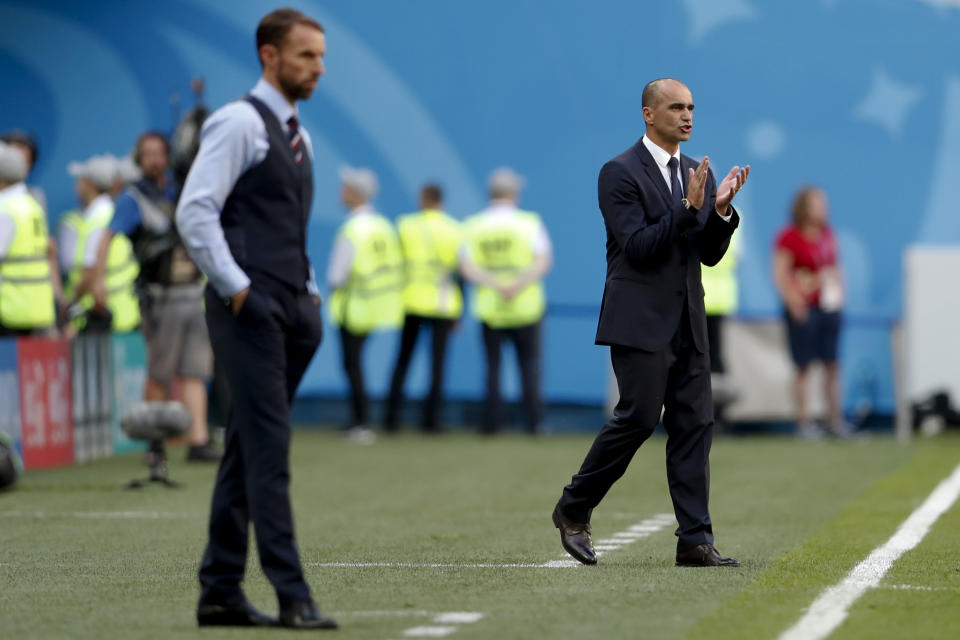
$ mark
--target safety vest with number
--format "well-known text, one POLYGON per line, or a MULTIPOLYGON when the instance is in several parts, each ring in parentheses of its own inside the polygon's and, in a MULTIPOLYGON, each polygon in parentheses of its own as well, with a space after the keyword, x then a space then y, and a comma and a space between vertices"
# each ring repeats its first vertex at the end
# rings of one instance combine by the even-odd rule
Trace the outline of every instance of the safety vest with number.
POLYGON ((6 254, 0 261, 0 325, 13 329, 39 329, 51 327, 55 322, 55 303, 48 251, 49 239, 44 210, 28 192, 8 197, 1 206, 3 211, 14 220, 15 232, 6 254))
MULTIPOLYGON (((480 213, 468 219, 465 224, 466 242, 473 261, 481 268, 492 273, 506 284, 514 280, 531 266, 535 260, 532 245, 542 223, 537 213, 518 210, 511 215, 480 213)), ((481 320, 492 328, 512 328, 534 324, 542 318, 546 308, 545 291, 541 280, 530 284, 508 300, 495 289, 480 285, 474 287, 473 302, 473 312, 481 320)))
POLYGON ((441 211, 429 209, 399 217, 398 228, 404 259, 405 275, 404 306, 407 313, 428 317, 454 319, 461 315, 463 306, 461 289, 456 280, 461 234, 460 225, 455 219, 441 211))
POLYGON ((388 220, 380 214, 370 213, 351 217, 341 228, 338 234, 350 242, 354 250, 352 266, 347 282, 333 292, 330 305, 332 318, 335 323, 356 334, 364 334, 374 330, 398 328, 403 325, 403 269, 401 249, 396 233, 388 220))

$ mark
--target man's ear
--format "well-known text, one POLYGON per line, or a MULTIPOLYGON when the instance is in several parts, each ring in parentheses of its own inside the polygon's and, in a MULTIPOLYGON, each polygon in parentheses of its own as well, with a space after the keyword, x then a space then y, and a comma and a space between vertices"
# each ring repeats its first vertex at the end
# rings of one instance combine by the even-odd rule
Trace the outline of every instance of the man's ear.
POLYGON ((272 44, 265 44, 260 47, 258 52, 262 66, 265 68, 275 62, 278 55, 278 50, 276 46, 272 44))

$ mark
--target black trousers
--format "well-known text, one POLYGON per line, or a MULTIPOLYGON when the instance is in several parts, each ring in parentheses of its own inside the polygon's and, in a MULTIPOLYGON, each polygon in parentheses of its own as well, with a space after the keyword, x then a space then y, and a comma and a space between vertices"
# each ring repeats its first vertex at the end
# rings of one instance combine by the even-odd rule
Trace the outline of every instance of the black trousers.
POLYGON ((340 331, 343 366, 349 382, 351 402, 351 426, 368 426, 368 398, 366 393, 362 361, 363 347, 368 334, 356 334, 341 326, 340 331))
POLYGON ((435 431, 439 429, 439 416, 443 401, 443 390, 446 349, 450 333, 454 325, 454 321, 450 319, 428 317, 411 314, 407 314, 404 321, 399 352, 392 376, 384 424, 386 430, 393 431, 398 428, 399 413, 403 400, 403 387, 421 328, 429 327, 432 334, 431 365, 431 381, 429 393, 424 401, 421 420, 421 428, 425 431, 435 431))
POLYGON ((710 357, 710 370, 714 373, 724 373, 726 370, 722 355, 721 329, 725 316, 708 314, 706 317, 710 357))
POLYGON ((500 429, 502 422, 502 402, 500 388, 500 368, 502 345, 504 341, 511 341, 515 348, 521 375, 522 400, 527 430, 531 433, 537 433, 542 416, 542 405, 540 393, 540 344, 541 322, 521 327, 505 329, 495 329, 484 323, 482 331, 487 360, 486 399, 483 432, 494 433, 500 429))
POLYGON ((709 457, 714 427, 708 355, 696 351, 690 333, 689 322, 685 312, 680 328, 668 347, 654 353, 618 346, 611 346, 611 357, 620 395, 612 417, 598 434, 579 471, 564 489, 559 505, 563 513, 574 521, 589 522, 592 512, 615 482, 623 475, 637 450, 653 432, 664 407, 663 421, 668 437, 666 448, 668 484, 678 523, 678 550, 684 550, 713 540, 712 526, 708 510, 709 482, 709 457))
POLYGON ((312 598, 304 577, 295 540, 289 491, 290 405, 308 364, 321 341, 322 326, 318 310, 309 294, 295 292, 276 282, 255 282, 236 318, 208 285, 205 296, 207 322, 215 356, 224 366, 231 389, 231 406, 227 420, 225 452, 219 468, 213 495, 209 527, 209 541, 200 566, 201 602, 222 602, 239 598, 248 548, 248 526, 252 520, 261 565, 282 604, 312 598))

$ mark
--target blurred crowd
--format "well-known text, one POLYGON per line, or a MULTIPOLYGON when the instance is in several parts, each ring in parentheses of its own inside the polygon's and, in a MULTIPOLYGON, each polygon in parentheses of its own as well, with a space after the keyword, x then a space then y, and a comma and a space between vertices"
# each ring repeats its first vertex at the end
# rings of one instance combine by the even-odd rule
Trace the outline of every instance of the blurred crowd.
MULTIPOLYGON (((368 168, 343 167, 340 198, 347 217, 335 236, 325 280, 330 294, 323 306, 339 334, 344 373, 349 383, 350 416, 346 433, 359 442, 372 442, 376 423, 389 433, 400 428, 406 376, 421 332, 430 334, 431 378, 418 423, 425 433, 441 430, 447 346, 465 309, 468 283, 472 294, 471 310, 480 322, 487 363, 481 432, 497 433, 504 422, 500 386, 501 352, 505 341, 513 344, 520 373, 524 427, 531 435, 540 432, 543 414, 541 395, 541 324, 547 305, 543 280, 552 266, 554 249, 540 216, 519 206, 525 179, 507 167, 495 170, 487 180, 489 203, 484 210, 460 222, 445 211, 442 185, 431 183, 422 186, 417 210, 392 220, 375 210, 378 177, 368 168), (392 367, 384 415, 375 420, 370 412, 362 352, 368 336, 377 331, 399 331, 399 349, 392 367)), ((95 155, 66 167, 74 181, 78 207, 58 214, 54 233, 47 232, 46 197, 28 178, 40 151, 33 136, 14 130, 3 135, 0 144, 0 336, 36 335, 73 337, 79 334, 141 329, 148 343, 147 401, 168 399, 175 387, 193 416, 188 460, 217 460, 221 453, 210 440, 206 421, 208 384, 216 375, 203 313, 203 277, 182 247, 173 218, 180 189, 197 144, 186 143, 187 153, 171 164, 171 147, 165 134, 149 130, 138 137, 129 156, 95 155)), ((789 222, 776 238, 772 278, 783 302, 789 349, 796 371, 793 389, 797 434, 805 438, 850 435, 843 417, 837 355, 844 291, 836 239, 829 225, 826 193, 815 187, 804 187, 795 197, 789 222), (807 408, 809 371, 816 361, 825 364, 826 419, 817 424, 807 408)), ((724 318, 737 314, 737 265, 741 250, 736 237, 726 259, 703 274, 718 420, 738 392, 726 373, 721 326, 724 318)), ((222 412, 228 405, 227 390, 214 382, 222 412)))

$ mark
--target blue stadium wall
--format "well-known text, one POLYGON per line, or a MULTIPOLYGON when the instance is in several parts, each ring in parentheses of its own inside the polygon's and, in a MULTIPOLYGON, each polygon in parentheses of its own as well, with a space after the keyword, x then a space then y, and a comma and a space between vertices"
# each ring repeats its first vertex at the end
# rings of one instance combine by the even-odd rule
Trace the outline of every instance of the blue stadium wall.
MULTIPOLYGON (((786 220, 790 198, 799 184, 818 183, 828 191, 849 285, 848 321, 842 353, 848 391, 869 382, 879 409, 893 409, 889 329, 901 310, 901 250, 910 242, 957 243, 960 233, 954 185, 960 172, 960 2, 948 0, 816 0, 774 3, 757 0, 685 0, 673 3, 487 0, 480 2, 359 0, 348 2, 290 2, 324 23, 328 31, 327 75, 301 114, 314 139, 317 190, 308 247, 319 273, 324 269, 335 229, 344 216, 337 200, 336 169, 343 163, 371 166, 382 178, 378 207, 391 217, 413 209, 418 186, 428 178, 445 184, 450 212, 462 218, 483 206, 485 176, 498 165, 511 165, 529 178, 522 204, 543 214, 555 242, 556 266, 547 281, 551 309, 545 325, 545 392, 551 401, 601 402, 606 391, 607 351, 591 345, 604 276, 604 234, 595 194, 596 173, 604 161, 631 145, 643 132, 639 95, 645 82, 659 76, 677 76, 691 86, 697 106, 694 135, 684 150, 695 157, 709 154, 718 170, 749 162, 753 168, 750 185, 739 195, 743 238, 741 316, 774 317, 780 310, 769 278, 772 238, 786 220)), ((181 0, 162 2, 31 2, 0 2, 0 129, 21 128, 37 132, 42 150, 33 180, 48 192, 52 222, 75 202, 66 163, 98 152, 125 153, 143 128, 172 129, 179 108, 190 108, 189 79, 198 75, 207 79, 207 103, 216 107, 243 94, 259 77, 252 32, 272 3, 181 0)), ((448 390, 462 398, 479 398, 484 365, 477 326, 466 321, 454 339, 448 390)), ((335 335, 331 332, 302 385, 303 394, 334 395, 344 390, 335 335)), ((386 387, 396 336, 374 338, 366 356, 371 387, 378 393, 386 387)), ((427 367, 417 359, 411 386, 423 389, 427 367)), ((514 390, 518 384, 511 367, 506 380, 514 390)))

